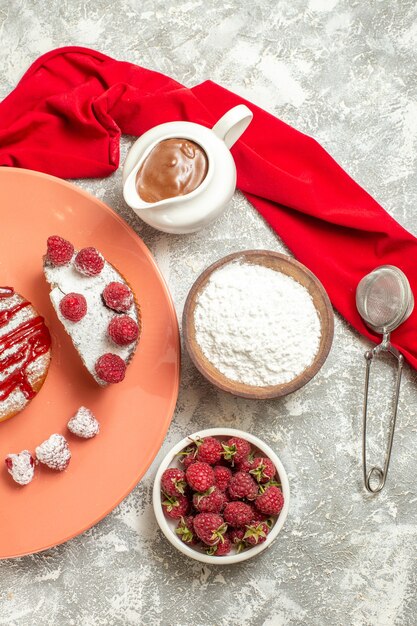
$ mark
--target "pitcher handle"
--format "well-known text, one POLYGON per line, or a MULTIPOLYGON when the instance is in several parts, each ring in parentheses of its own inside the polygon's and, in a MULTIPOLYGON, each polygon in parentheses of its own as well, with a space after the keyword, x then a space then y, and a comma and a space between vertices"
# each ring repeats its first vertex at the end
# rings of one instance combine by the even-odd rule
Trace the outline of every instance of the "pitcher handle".
POLYGON ((213 131, 226 145, 230 149, 248 127, 253 118, 253 114, 246 105, 241 104, 234 107, 225 113, 212 128, 213 131))

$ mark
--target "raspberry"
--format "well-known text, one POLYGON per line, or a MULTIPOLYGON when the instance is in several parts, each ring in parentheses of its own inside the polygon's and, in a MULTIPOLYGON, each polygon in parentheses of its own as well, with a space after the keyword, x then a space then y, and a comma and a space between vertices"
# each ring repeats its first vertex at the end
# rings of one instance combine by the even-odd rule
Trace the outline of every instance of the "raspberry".
POLYGON ((223 454, 225 459, 231 461, 232 465, 239 463, 245 458, 249 456, 251 449, 249 442, 243 439, 236 437, 231 437, 226 443, 222 445, 224 451, 223 454))
POLYGON ((192 445, 193 446, 189 446, 178 454, 179 460, 182 465, 183 465, 184 469, 186 469, 193 463, 194 463, 196 459, 195 459, 197 451, 196 446, 192 445))
POLYGON ((214 545, 224 541, 224 535, 227 529, 227 526, 220 515, 213 513, 200 513, 194 517, 194 529, 196 534, 203 543, 210 545, 214 545))
POLYGON ((95 371, 98 377, 103 381, 107 383, 116 383, 120 382, 124 379, 126 370, 126 365, 122 358, 117 355, 109 353, 107 353, 98 358, 95 367, 95 371))
POLYGON ((85 298, 82 294, 74 293, 69 293, 63 297, 59 304, 60 311, 64 318, 73 322, 78 322, 86 315, 87 311, 87 303, 85 298))
POLYGON ((251 524, 258 524, 262 522, 264 522, 268 520, 268 516, 267 516, 259 511, 254 507, 252 507, 252 515, 251 524))
POLYGON ((207 438, 200 439, 196 441, 197 447, 197 452, 196 456, 197 460, 213 465, 221 460, 223 451, 222 445, 218 440, 213 437, 205 437, 207 438))
POLYGON ((164 512, 166 516, 172 519, 179 519, 185 516, 188 512, 190 507, 190 503, 187 497, 183 495, 173 496, 169 496, 165 494, 165 498, 162 502, 162 507, 164 512))
POLYGON ((239 463, 235 463, 235 466, 238 471, 240 471, 248 473, 250 470, 252 466, 252 460, 250 456, 245 458, 241 461, 239 463))
POLYGON ((258 494, 258 486, 254 479, 247 473, 243 472, 236 472, 231 478, 228 490, 229 495, 232 500, 236 500, 246 498, 249 500, 254 500, 258 494))
POLYGON ((119 282, 110 282, 105 288, 102 293, 102 297, 104 302, 107 307, 117 312, 126 313, 133 303, 133 294, 127 285, 119 282))
POLYGON ((82 438, 88 439, 96 436, 99 432, 99 423, 91 411, 85 407, 81 406, 74 416, 68 421, 67 426, 70 432, 82 438))
POLYGON ((188 516, 184 517, 181 517, 179 522, 175 531, 184 543, 197 544, 197 538, 194 529, 194 520, 193 516, 188 516))
POLYGON ((94 276, 100 274, 104 266, 104 260, 101 254, 93 247, 87 247, 80 250, 77 254, 74 261, 75 268, 82 274, 89 276, 94 276))
POLYGON ((227 503, 224 512, 224 518, 227 523, 234 527, 243 527, 251 523, 252 515, 252 510, 251 506, 243 502, 236 501, 227 503))
POLYGON ((234 545, 238 554, 246 547, 246 544, 243 538, 245 533, 245 530, 240 528, 235 528, 237 529, 232 529, 229 534, 229 537, 231 541, 232 545, 234 545))
POLYGON ((161 482, 161 488, 164 493, 169 496, 173 496, 184 495, 184 491, 186 487, 185 474, 182 470, 175 468, 169 468, 162 473, 161 482))
POLYGON ((211 486, 206 492, 202 493, 195 493, 193 497, 193 504, 196 510, 200 512, 220 513, 223 509, 226 503, 226 495, 215 486, 211 486))
POLYGON ((274 477, 276 473, 276 469, 273 463, 269 458, 263 457, 256 457, 253 461, 250 468, 249 473, 254 476, 258 483, 267 483, 274 477))
POLYGON ((30 483, 34 477, 35 461, 31 454, 28 450, 23 450, 22 452, 15 454, 9 454, 5 459, 5 463, 8 471, 14 481, 21 485, 26 485, 30 483))
POLYGON ((107 330, 109 336, 117 345, 124 346, 129 344, 137 340, 139 333, 139 329, 137 323, 132 318, 126 315, 112 317, 107 330))
POLYGON ((230 468, 224 466, 216 465, 213 469, 215 477, 215 484, 221 491, 225 492, 228 486, 231 479, 232 475, 230 468))
POLYGON ((232 545, 231 540, 227 534, 225 534, 222 543, 221 541, 215 545, 211 546, 206 549, 206 553, 209 555, 224 556, 231 552, 232 545))
POLYGON ((255 501, 255 507, 262 513, 269 515, 277 515, 281 512, 284 502, 282 491, 276 486, 272 485, 267 487, 265 491, 258 496, 255 501))
POLYGON ((47 239, 47 247, 46 260, 51 264, 55 266, 62 266, 68 264, 71 260, 74 252, 74 248, 72 244, 68 241, 59 236, 55 235, 51 236, 47 239))
POLYGON ((66 439, 61 434, 52 434, 48 439, 43 442, 35 449, 36 457, 40 462, 52 469, 62 471, 66 469, 71 459, 71 453, 66 439))
POLYGON ((269 532, 269 526, 264 522, 262 522, 257 525, 253 524, 247 526, 243 539, 245 540, 248 545, 253 546, 263 543, 266 539, 269 532))
POLYGON ((179 461, 182 463, 185 470, 191 465, 196 462, 194 456, 190 455, 192 456, 186 456, 181 460, 179 461))
POLYGON ((196 461, 187 468, 186 473, 186 479, 189 485, 193 490, 201 493, 206 491, 214 485, 215 479, 212 467, 206 463, 196 461))

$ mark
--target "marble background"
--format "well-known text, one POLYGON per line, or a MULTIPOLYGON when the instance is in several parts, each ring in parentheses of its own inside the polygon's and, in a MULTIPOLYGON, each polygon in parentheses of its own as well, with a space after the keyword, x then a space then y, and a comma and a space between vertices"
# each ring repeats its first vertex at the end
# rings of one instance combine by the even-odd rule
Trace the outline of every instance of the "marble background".
MULTIPOLYGON (((416 622, 417 602, 416 523, 417 403, 416 374, 406 367, 392 466, 385 491, 373 498, 362 489, 360 457, 360 411, 365 343, 337 316, 333 349, 322 371, 309 385, 286 399, 255 403, 218 393, 197 374, 184 353, 181 391, 169 435, 145 478, 114 512, 84 535, 40 555, 0 563, 0 624, 19 626, 212 626, 298 626, 413 626, 416 622), (179 556, 157 530, 151 506, 151 486, 156 467, 170 446, 188 433, 210 425, 239 427, 260 435, 277 451, 288 471, 292 492, 291 511, 279 540, 256 560, 236 567, 204 567, 179 556)), ((415 43, 417 35, 417 6, 413 0, 221 0, 179 2, 127 0, 42 0, 0 0, 0 97, 5 97, 34 58, 52 48, 73 43, 93 47, 113 56, 165 72, 190 86, 210 77, 318 139, 341 164, 405 226, 417 235, 416 188, 417 94, 415 43)), ((155 232, 131 214, 120 197, 120 171, 109 179, 77 181, 80 186, 101 198, 126 218, 155 254, 180 314, 188 290, 199 272, 222 255, 245 248, 285 248, 239 193, 221 219, 200 234, 178 237, 155 232)), ((372 400, 387 407, 385 382, 390 382, 390 370, 381 368, 372 400)), ((372 432, 376 460, 386 427, 387 413, 382 410, 372 432)), ((124 138, 121 151, 123 159, 133 138, 124 138)))

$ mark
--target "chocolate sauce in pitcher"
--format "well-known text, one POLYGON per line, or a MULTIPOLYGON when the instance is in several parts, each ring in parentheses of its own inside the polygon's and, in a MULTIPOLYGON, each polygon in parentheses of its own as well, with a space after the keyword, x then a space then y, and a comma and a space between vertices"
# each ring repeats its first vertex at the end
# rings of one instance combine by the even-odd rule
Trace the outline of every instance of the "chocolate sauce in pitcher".
POLYGON ((199 187, 207 175, 208 167, 208 160, 205 151, 195 142, 181 138, 171 138, 159 142, 151 151, 145 159, 138 171, 136 178, 136 188, 139 195, 145 202, 152 203, 174 197, 187 195, 199 187))

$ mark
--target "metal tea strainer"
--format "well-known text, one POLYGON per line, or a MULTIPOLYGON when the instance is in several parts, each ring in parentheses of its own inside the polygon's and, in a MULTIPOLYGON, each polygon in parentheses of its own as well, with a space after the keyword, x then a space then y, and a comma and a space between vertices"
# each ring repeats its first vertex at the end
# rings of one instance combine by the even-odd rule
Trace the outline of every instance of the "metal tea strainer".
POLYGON ((408 319, 414 309, 414 298, 407 278, 401 270, 395 266, 385 265, 377 268, 366 276, 359 282, 356 292, 356 304, 359 314, 368 326, 377 333, 383 335, 382 342, 371 350, 365 352, 366 368, 363 413, 363 435, 362 448, 364 481, 366 489, 373 494, 381 491, 385 484, 390 461, 397 414, 402 371, 404 357, 390 342, 390 333, 408 319), (387 352, 397 359, 397 373, 395 386, 394 405, 390 423, 390 428, 384 467, 374 466, 368 471, 367 466, 367 428, 368 400, 370 369, 373 358, 382 352, 387 352), (373 488, 370 483, 372 478, 379 482, 373 488))

